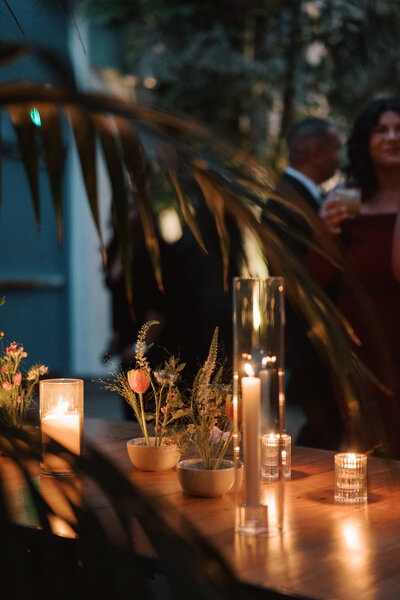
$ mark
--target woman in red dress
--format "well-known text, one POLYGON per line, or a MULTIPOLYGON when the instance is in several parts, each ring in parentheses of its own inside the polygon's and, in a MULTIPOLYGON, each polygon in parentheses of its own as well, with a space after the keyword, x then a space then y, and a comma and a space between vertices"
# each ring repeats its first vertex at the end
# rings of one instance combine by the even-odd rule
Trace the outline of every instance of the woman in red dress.
MULTIPOLYGON (((321 215, 331 231, 338 237, 351 273, 358 282, 357 286, 352 285, 353 278, 340 277, 338 307, 351 324, 361 343, 356 353, 380 381, 391 390, 392 394, 385 393, 377 386, 372 386, 369 390, 374 405, 382 417, 391 440, 392 453, 398 454, 400 433, 399 403, 400 343, 400 282, 394 277, 395 267, 392 257, 395 224, 400 192, 400 98, 384 98, 372 101, 365 107, 356 120, 348 144, 349 165, 347 171, 349 186, 360 190, 361 200, 359 214, 355 216, 349 214, 341 199, 339 190, 329 195, 321 215)), ((321 285, 325 285, 335 277, 339 277, 337 271, 315 253, 310 252, 308 266, 313 276, 321 285)), ((377 446, 384 442, 377 430, 371 445, 377 446)), ((400 280, 400 255, 399 251, 398 276, 400 280)), ((399 216, 399 247, 400 251, 400 220, 399 216)))

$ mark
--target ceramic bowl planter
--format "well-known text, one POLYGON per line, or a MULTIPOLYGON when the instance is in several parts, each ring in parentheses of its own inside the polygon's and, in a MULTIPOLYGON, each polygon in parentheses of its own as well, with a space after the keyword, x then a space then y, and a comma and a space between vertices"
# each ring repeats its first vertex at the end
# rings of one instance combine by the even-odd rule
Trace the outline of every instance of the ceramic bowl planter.
MULTIPOLYGON (((176 468, 179 481, 185 493, 192 496, 207 497, 220 497, 232 488, 235 481, 236 471, 233 460, 222 460, 219 469, 204 469, 202 460, 198 458, 179 461, 176 468)), ((242 467, 238 472, 239 477, 242 475, 242 467)))
POLYGON ((163 471, 171 469, 176 465, 179 460, 181 455, 178 448, 175 444, 166 444, 164 441, 161 446, 154 446, 155 437, 149 437, 151 446, 147 446, 145 438, 135 438, 127 441, 127 448, 130 460, 136 468, 145 471, 163 471))

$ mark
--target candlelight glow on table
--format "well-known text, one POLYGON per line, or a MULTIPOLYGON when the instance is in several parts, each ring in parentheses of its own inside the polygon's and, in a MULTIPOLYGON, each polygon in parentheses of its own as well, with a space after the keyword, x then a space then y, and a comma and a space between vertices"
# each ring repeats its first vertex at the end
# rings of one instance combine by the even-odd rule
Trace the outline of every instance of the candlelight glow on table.
POLYGON ((67 458, 47 451, 46 445, 51 438, 76 455, 80 455, 83 430, 83 380, 75 379, 48 379, 40 382, 40 415, 42 442, 42 453, 41 472, 48 475, 67 475, 71 473, 72 469, 67 458))
POLYGON ((350 504, 367 502, 367 456, 363 454, 349 453, 340 453, 335 455, 335 502, 350 504))

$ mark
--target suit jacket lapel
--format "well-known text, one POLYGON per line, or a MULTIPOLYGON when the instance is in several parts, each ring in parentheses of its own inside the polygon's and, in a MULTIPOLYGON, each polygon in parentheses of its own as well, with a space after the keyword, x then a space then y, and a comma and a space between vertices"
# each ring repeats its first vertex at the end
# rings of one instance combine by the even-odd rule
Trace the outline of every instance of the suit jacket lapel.
POLYGON ((308 189, 307 187, 302 184, 299 180, 286 173, 284 173, 277 187, 277 192, 290 199, 293 194, 300 196, 302 200, 307 202, 311 209, 312 208, 314 212, 318 213, 320 206, 318 202, 308 189), (280 188, 283 188, 281 193, 280 188))

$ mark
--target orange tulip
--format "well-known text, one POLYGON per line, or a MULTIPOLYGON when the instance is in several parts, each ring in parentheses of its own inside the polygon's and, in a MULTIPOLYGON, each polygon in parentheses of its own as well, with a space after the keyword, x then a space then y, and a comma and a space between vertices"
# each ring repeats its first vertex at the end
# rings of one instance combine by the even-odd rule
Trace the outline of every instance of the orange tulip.
POLYGON ((150 379, 146 372, 140 369, 131 369, 127 374, 128 382, 132 390, 136 393, 144 393, 148 388, 150 384, 150 379))
MULTIPOLYGON (((232 421, 234 417, 233 402, 231 398, 227 400, 225 406, 225 415, 228 419, 232 421)), ((238 409, 238 420, 241 421, 242 419, 242 407, 240 402, 238 409)))

